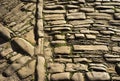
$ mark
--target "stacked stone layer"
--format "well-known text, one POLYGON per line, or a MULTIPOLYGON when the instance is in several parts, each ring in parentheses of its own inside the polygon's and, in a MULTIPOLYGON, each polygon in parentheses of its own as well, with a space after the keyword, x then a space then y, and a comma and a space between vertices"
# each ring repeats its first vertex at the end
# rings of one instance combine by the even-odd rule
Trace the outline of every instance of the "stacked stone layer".
POLYGON ((51 59, 53 60, 52 62, 48 63, 47 69, 48 69, 49 80, 52 81, 119 81, 119 64, 120 60, 119 51, 119 32, 120 34, 119 29, 120 23, 119 25, 120 20, 119 15, 120 17, 120 1, 118 0, 51 0, 48 0, 44 1, 44 8, 43 12, 44 16, 44 27, 45 31, 50 37, 50 42, 52 50, 52 55, 51 59))
POLYGON ((0 58, 0 81, 41 81, 120 81, 120 54, 119 56, 120 50, 120 27, 119 29, 120 23, 120 0, 32 0, 10 1, 0 0, 5 3, 0 5, 4 10, 0 15, 1 19, 0 20, 0 58), (11 4, 7 5, 9 1, 11 4))

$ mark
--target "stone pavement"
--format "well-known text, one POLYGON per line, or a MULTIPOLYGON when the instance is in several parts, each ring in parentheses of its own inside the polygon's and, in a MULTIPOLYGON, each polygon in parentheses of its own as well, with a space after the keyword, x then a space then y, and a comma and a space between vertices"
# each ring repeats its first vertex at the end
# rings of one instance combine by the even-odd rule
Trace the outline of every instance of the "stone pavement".
POLYGON ((120 22, 120 0, 23 0, 19 1, 15 0, 10 1, 0 0, 4 4, 0 4, 1 8, 0 18, 0 81, 120 81, 120 22))

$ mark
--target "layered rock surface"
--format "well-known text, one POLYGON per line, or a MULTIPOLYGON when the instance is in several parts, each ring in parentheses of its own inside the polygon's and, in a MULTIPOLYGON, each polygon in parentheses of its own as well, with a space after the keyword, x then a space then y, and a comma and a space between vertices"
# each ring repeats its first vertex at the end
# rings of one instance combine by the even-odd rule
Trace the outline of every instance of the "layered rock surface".
POLYGON ((0 0, 0 12, 1 10, 0 17, 0 57, 0 81, 59 81, 120 81, 120 50, 120 27, 119 29, 120 23, 120 0, 19 0, 6 0, 0 0))

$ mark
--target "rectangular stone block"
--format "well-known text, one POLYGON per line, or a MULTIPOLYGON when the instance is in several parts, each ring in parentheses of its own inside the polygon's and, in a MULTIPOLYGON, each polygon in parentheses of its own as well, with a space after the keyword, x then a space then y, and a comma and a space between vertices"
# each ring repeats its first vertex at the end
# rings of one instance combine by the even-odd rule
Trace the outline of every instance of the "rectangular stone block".
POLYGON ((43 16, 45 17, 45 20, 62 20, 60 19, 64 20, 64 15, 62 14, 51 14, 43 16))
POLYGON ((62 13, 66 13, 66 11, 64 10, 45 10, 42 12, 49 14, 55 14, 53 13, 57 14, 62 13))
POLYGON ((54 49, 54 53, 59 54, 70 54, 71 52, 71 47, 67 46, 58 46, 60 47, 55 47, 54 49))
POLYGON ((108 51, 108 50, 107 46, 101 45, 74 45, 73 47, 75 51, 88 50, 92 50, 90 51, 94 50, 97 51, 97 50, 101 50, 108 51))
POLYGON ((85 13, 70 13, 72 14, 67 14, 67 18, 68 20, 81 19, 86 19, 85 13))
POLYGON ((86 74, 88 79, 91 81, 109 81, 110 79, 110 75, 108 73, 104 72, 96 72, 92 71, 94 72, 87 72, 87 74, 86 74))
POLYGON ((87 19, 85 20, 81 20, 69 21, 70 24, 75 25, 80 25, 91 24, 95 22, 92 20, 87 19))

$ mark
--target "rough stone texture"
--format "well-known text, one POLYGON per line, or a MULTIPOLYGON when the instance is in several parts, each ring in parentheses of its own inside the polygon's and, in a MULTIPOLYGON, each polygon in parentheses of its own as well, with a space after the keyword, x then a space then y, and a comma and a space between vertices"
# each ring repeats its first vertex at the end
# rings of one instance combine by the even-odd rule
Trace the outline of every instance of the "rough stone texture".
POLYGON ((71 71, 69 72, 76 71, 88 71, 88 69, 87 65, 81 64, 75 64, 69 63, 67 64, 66 65, 66 71, 71 71))
POLYGON ((51 80, 54 81, 65 81, 63 80, 69 81, 70 79, 70 73, 68 72, 65 72, 63 73, 52 74, 51 76, 51 80))
POLYGON ((13 62, 18 59, 22 57, 22 54, 18 54, 10 58, 10 61, 13 62))
POLYGON ((6 56, 10 53, 13 52, 13 49, 9 48, 3 51, 1 51, 1 56, 5 57, 6 56))
POLYGON ((88 80, 93 81, 105 81, 110 80, 110 77, 108 73, 104 72, 88 72, 87 74, 88 80))
POLYGON ((95 64, 91 63, 90 65, 89 63, 89 69, 97 71, 105 71, 106 72, 108 68, 106 68, 108 67, 102 64, 95 64))
POLYGON ((62 46, 54 48, 54 51, 57 55, 57 53, 60 54, 70 54, 71 52, 71 48, 68 46, 62 46))
POLYGON ((74 73, 72 77, 72 81, 84 81, 84 77, 82 73, 74 73))
POLYGON ((0 12, 1 12, 0 17, 1 18, 3 18, 5 14, 12 10, 13 8, 17 6, 20 2, 19 0, 11 0, 5 1, 7 0, 1 0, 0 3, 1 3, 0 8, 1 11, 0 12))
POLYGON ((21 38, 14 38, 13 40, 19 47, 30 55, 33 56, 34 54, 34 48, 30 43, 25 40, 21 38))
POLYGON ((86 62, 87 63, 92 62, 92 61, 86 58, 74 58, 74 61, 75 63, 80 62, 86 62))
POLYGON ((35 40, 34 31, 32 30, 30 31, 22 37, 24 38, 32 44, 35 45, 36 41, 35 40))
POLYGON ((120 49, 120 27, 119 29, 120 23, 120 0, 0 0, 0 59, 0 81, 47 81, 105 81, 120 81, 119 74, 120 76, 120 70, 119 72, 120 67, 119 62, 120 64, 120 57, 119 53, 120 49), (26 57, 23 59, 21 58, 26 57))
POLYGON ((47 66, 49 72, 51 73, 64 72, 65 65, 64 64, 56 63, 52 63, 48 64, 48 68, 47 66))
POLYGON ((18 72, 18 74, 21 78, 25 78, 33 74, 34 74, 35 70, 35 66, 36 60, 34 60, 32 61, 25 66, 21 68, 18 72))
POLYGON ((26 63, 27 63, 27 61, 31 60, 31 58, 27 56, 25 56, 21 57, 21 58, 17 60, 6 69, 4 73, 8 76, 12 75, 13 73, 19 69, 26 63))
POLYGON ((74 45, 73 48, 74 46, 74 50, 78 51, 79 50, 103 50, 108 51, 108 50, 107 46, 99 45, 74 45))
POLYGON ((68 20, 81 19, 85 19, 86 17, 84 13, 70 13, 72 14, 67 14, 67 18, 68 20))
POLYGON ((120 51, 120 47, 113 47, 113 51, 119 52, 120 51))
POLYGON ((37 58, 37 68, 36 66, 37 71, 38 81, 45 81, 45 59, 43 57, 39 56, 37 58))
POLYGON ((34 51, 36 55, 42 55, 43 53, 43 48, 44 38, 40 38, 39 40, 38 38, 38 47, 37 45, 34 51))
POLYGON ((12 33, 12 31, 5 27, 1 24, 0 25, 0 33, 2 37, 8 40, 11 39, 12 33))

